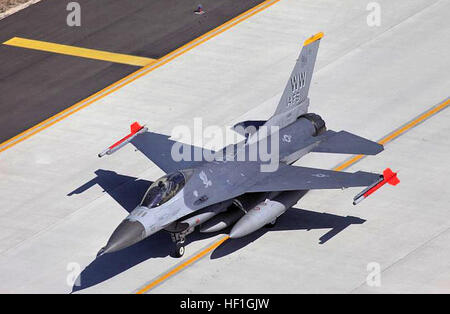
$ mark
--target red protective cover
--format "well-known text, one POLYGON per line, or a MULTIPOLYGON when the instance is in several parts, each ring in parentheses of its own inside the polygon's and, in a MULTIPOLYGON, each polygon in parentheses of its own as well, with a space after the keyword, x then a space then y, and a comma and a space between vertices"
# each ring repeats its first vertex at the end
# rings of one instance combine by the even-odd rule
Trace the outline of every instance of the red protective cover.
POLYGON ((130 127, 131 133, 126 136, 120 140, 109 147, 109 149, 111 149, 122 143, 129 138, 134 135, 144 127, 137 122, 135 122, 130 125, 130 127))
POLYGON ((364 192, 364 197, 367 197, 373 193, 388 182, 391 185, 397 185, 400 181, 397 177, 397 173, 394 173, 390 168, 386 168, 383 172, 383 180, 376 185, 370 189, 365 193, 364 192))

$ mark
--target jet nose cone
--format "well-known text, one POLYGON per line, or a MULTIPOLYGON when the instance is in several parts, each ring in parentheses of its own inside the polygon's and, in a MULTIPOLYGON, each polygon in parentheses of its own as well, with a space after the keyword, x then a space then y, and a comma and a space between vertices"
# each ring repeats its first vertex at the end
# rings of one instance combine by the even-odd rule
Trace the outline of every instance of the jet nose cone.
POLYGON ((100 256, 104 254, 114 252, 123 249, 132 245, 142 240, 145 236, 145 228, 140 222, 136 221, 124 220, 115 230, 108 241, 107 245, 98 252, 97 256, 100 256))

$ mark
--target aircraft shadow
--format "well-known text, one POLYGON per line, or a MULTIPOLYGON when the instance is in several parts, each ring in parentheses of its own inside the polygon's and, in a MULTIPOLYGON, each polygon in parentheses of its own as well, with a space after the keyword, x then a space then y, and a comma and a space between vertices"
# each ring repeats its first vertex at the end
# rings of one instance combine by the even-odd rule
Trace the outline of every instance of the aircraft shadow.
MULTIPOLYGON (((72 293, 91 287, 107 280, 147 260, 155 258, 164 258, 172 255, 174 245, 171 239, 170 234, 164 231, 161 231, 148 238, 132 246, 119 251, 103 255, 93 260, 81 273, 76 281, 79 285, 75 284, 72 288, 72 293)), ((205 239, 216 235, 219 233, 205 234, 195 232, 188 236, 186 241, 187 249, 189 248, 189 244, 199 240, 205 239)))
MULTIPOLYGON (((169 233, 162 231, 130 247, 117 252, 103 255, 93 260, 81 273, 72 289, 72 292, 79 291, 95 285, 111 278, 142 262, 151 258, 160 258, 170 256, 174 247, 169 233)), ((102 169, 98 169, 95 173, 96 177, 69 193, 68 196, 76 194, 80 194, 97 184, 128 212, 130 212, 138 205, 146 191, 152 182, 130 176, 118 174, 116 172, 102 169)), ((187 245, 195 241, 215 236, 219 233, 205 234, 196 232, 187 237, 187 245)))
MULTIPOLYGON (((170 236, 167 232, 162 231, 130 247, 117 252, 103 255, 93 260, 81 273, 71 292, 76 292, 98 284, 111 278, 151 258, 164 258, 172 255, 173 245, 170 236)), ((331 229, 319 238, 319 244, 324 244, 344 229, 353 224, 362 224, 366 220, 350 216, 345 217, 326 213, 321 213, 300 209, 292 208, 279 218, 276 225, 271 228, 263 228, 241 239, 230 239, 214 250, 210 258, 213 259, 220 258, 233 253, 249 244, 268 232, 287 230, 331 229)), ((95 171, 96 177, 68 194, 68 195, 79 194, 97 184, 128 212, 132 211, 139 203, 151 182, 133 177, 119 174, 113 171, 100 169, 95 171)), ((228 232, 229 228, 220 232, 207 234, 195 232, 187 236, 187 249, 189 249, 189 243, 213 237, 220 233, 228 232)))
POLYGON ((365 220, 357 217, 349 216, 341 216, 332 214, 315 212, 302 209, 292 208, 286 211, 283 215, 279 217, 275 226, 271 228, 263 228, 245 237, 237 239, 231 239, 226 241, 214 250, 210 258, 215 259, 220 258, 235 252, 253 242, 268 232, 292 230, 331 229, 319 238, 319 244, 324 244, 339 233, 352 224, 363 224, 365 220))
POLYGON ((147 189, 148 189, 152 182, 147 180, 134 178, 135 177, 118 174, 113 171, 98 169, 95 173, 96 177, 69 193, 68 196, 76 194, 80 194, 97 184, 128 212, 133 211, 142 199, 147 189))

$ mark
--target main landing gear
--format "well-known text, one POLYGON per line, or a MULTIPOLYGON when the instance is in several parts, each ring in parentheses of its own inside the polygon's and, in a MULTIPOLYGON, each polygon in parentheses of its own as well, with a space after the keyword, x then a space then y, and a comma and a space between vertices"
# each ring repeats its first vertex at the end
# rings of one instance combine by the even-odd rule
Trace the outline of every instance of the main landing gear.
POLYGON ((176 244, 176 248, 174 253, 175 257, 179 258, 183 256, 185 252, 185 249, 184 242, 177 242, 176 244))

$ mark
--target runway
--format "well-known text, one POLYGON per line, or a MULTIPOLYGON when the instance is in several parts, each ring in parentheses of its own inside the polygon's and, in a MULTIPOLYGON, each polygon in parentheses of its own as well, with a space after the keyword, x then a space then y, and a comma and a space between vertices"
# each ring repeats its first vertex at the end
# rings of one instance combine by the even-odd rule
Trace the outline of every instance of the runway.
MULTIPOLYGON (((81 9, 81 26, 69 27, 66 19, 70 12, 65 8, 70 1, 45 0, 0 21, 0 43, 4 43, 14 37, 100 50, 115 53, 129 54, 142 57, 158 59, 262 2, 262 0, 233 1, 227 0, 218 2, 211 0, 201 1, 208 13, 200 16, 193 14, 198 2, 191 0, 161 0, 143 1, 135 0, 125 1, 107 0, 99 2, 84 0, 77 1, 81 9)), ((95 93, 139 69, 136 65, 131 65, 99 60, 81 58, 42 51, 25 49, 2 44, 0 48, 0 104, 0 143, 5 141, 95 93)))
MULTIPOLYGON (((143 292, 158 293, 351 293, 450 292, 449 259, 450 214, 447 209, 450 199, 444 188, 449 185, 450 170, 446 166, 449 152, 449 111, 444 108, 411 128, 388 144, 380 155, 361 159, 347 170, 379 171, 388 167, 399 171, 400 186, 386 188, 357 206, 351 205, 352 198, 360 189, 310 192, 282 217, 274 229, 261 231, 239 240, 228 240, 182 268, 178 266, 214 245, 224 234, 206 236, 196 233, 190 237, 185 257, 181 260, 170 257, 171 242, 168 234, 160 233, 128 249, 95 259, 95 255, 115 227, 133 207, 148 183, 163 173, 130 146, 107 158, 97 159, 97 153, 124 135, 132 121, 144 122, 153 131, 169 135, 173 127, 182 124, 192 125, 193 117, 202 117, 204 125, 226 126, 248 119, 264 119, 272 114, 304 40, 318 31, 324 31, 310 93, 311 111, 320 114, 332 130, 344 129, 374 140, 380 140, 435 106, 447 102, 449 95, 448 56, 450 29, 447 22, 450 2, 422 0, 381 1, 381 26, 367 26, 368 4, 355 0, 345 2, 281 0, 149 71, 57 122, 0 153, 0 239, 0 292, 117 293, 137 293, 175 268, 181 269, 143 292), (381 266, 381 286, 367 285, 368 265, 373 262, 381 266)), ((332 169, 352 156, 311 154, 297 164, 332 169)), ((104 47, 77 45, 107 51, 104 47)), ((134 52, 112 49, 120 54, 134 52)), ((147 58, 162 57, 148 54, 147 58)))

